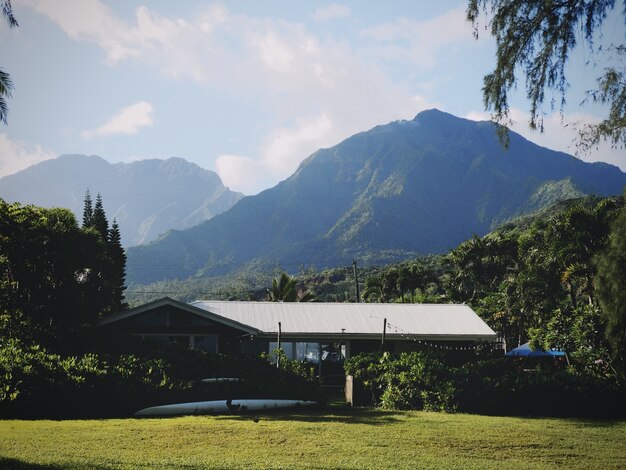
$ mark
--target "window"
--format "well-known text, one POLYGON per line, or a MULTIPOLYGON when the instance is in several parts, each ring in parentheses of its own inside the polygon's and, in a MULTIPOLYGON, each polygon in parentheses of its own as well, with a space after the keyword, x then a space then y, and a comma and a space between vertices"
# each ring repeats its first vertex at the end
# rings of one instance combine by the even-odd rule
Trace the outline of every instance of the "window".
POLYGON ((212 335, 192 336, 183 334, 181 335, 153 334, 140 335, 141 336, 159 341, 179 344, 187 347, 191 349, 198 349, 213 353, 218 353, 218 335, 212 335))
POLYGON ((218 352, 218 335, 207 335, 205 336, 194 336, 193 341, 192 348, 194 349, 203 350, 207 352, 214 353, 218 352))
MULTIPOLYGON (((307 361, 315 364, 319 363, 319 356, 320 344, 317 342, 281 342, 281 348, 285 354, 290 359, 294 359, 300 361, 307 361)), ((271 355, 276 348, 277 348, 278 344, 277 342, 269 342, 269 352, 271 355)))

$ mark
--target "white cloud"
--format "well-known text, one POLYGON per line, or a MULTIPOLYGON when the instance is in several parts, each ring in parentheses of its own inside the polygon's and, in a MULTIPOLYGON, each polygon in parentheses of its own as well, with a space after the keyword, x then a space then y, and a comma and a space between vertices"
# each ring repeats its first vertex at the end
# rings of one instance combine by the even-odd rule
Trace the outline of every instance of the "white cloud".
POLYGON ((216 161, 216 171, 220 176, 225 185, 247 194, 255 194, 266 187, 265 182, 269 180, 274 181, 284 179, 293 173, 303 158, 327 143, 329 133, 332 129, 332 122, 326 114, 300 120, 292 127, 287 127, 276 129, 265 139, 258 159, 237 155, 220 155, 216 161))
POLYGON ((313 13, 312 17, 315 21, 320 22, 325 22, 333 20, 338 19, 346 18, 351 16, 351 12, 350 8, 344 5, 336 4, 332 4, 325 7, 320 7, 313 13))
MULTIPOLYGON (((594 116, 579 112, 562 115, 556 112, 544 117, 544 132, 542 133, 537 130, 531 130, 528 125, 529 117, 528 113, 518 108, 511 108, 510 117, 513 122, 509 127, 529 140, 544 147, 578 156, 582 160, 590 162, 604 161, 617 166, 626 172, 626 158, 618 152, 613 149, 609 143, 601 143, 596 149, 592 149, 589 153, 578 153, 576 143, 578 136, 578 131, 581 125, 597 123, 601 120, 594 116)), ((491 120, 490 114, 483 111, 473 111, 464 116, 468 119, 479 121, 491 120)))
POLYGON ((424 21, 402 18, 367 29, 362 32, 363 37, 371 41, 369 48, 369 55, 379 60, 395 62, 406 62, 418 67, 423 70, 430 70, 434 68, 444 53, 454 52, 454 45, 473 40, 471 26, 466 20, 465 8, 461 6, 432 19, 424 21))
POLYGON ((294 172, 301 160, 317 149, 329 144, 328 137, 332 135, 333 123, 328 114, 322 113, 321 115, 298 120, 295 126, 288 128, 281 128, 274 130, 266 140, 262 154, 262 162, 275 174, 281 178, 294 172), (294 158, 294 156, 301 156, 301 158, 294 158))
MULTIPOLYGON (((221 4, 208 7, 188 20, 163 16, 147 7, 137 8, 134 21, 127 22, 115 17, 111 9, 94 0, 71 0, 69 4, 79 12, 73 15, 56 11, 56 4, 38 0, 29 0, 36 3, 36 8, 54 21, 73 39, 97 44, 103 51, 107 62, 113 66, 124 60, 154 67, 165 76, 196 81, 205 86, 248 98, 267 107, 267 119, 259 124, 262 136, 256 144, 257 154, 248 156, 223 155, 217 159, 218 172, 233 189, 250 193, 246 168, 253 168, 261 187, 265 187, 288 176, 303 159, 318 148, 331 146, 355 133, 392 120, 412 118, 417 112, 429 106, 431 100, 416 95, 422 80, 392 77, 383 64, 387 60, 419 61, 426 67, 432 67, 441 48, 456 41, 471 39, 471 30, 464 32, 465 23, 463 9, 457 9, 433 20, 421 22, 401 20, 363 34, 371 40, 366 51, 346 40, 337 40, 331 35, 317 36, 300 23, 231 13, 221 4), (386 56, 385 48, 393 48, 395 39, 410 46, 398 49, 398 57, 386 56), (443 41, 444 45, 435 47, 436 41, 443 41), (99 20, 88 18, 99 14, 99 20), (381 55, 375 53, 377 46, 381 55)), ((139 126, 151 124, 151 114, 146 112, 138 122, 113 118, 98 129, 83 132, 85 138, 121 132, 136 132, 139 126)), ((349 10, 338 4, 316 11, 319 20, 328 20, 350 14, 349 10)))
POLYGON ((67 0, 63 1, 41 0, 27 0, 26 2, 36 10, 48 17, 60 26, 71 39, 90 42, 97 42, 106 53, 108 62, 114 63, 129 57, 135 57, 140 54, 134 37, 133 31, 126 27, 125 23, 117 18, 108 6, 97 0, 67 0))
POLYGON ((231 155, 226 154, 218 156, 216 160, 216 171, 226 186, 249 195, 257 193, 265 188, 264 181, 262 177, 267 170, 256 160, 252 158, 238 155, 231 155))
POLYGON ((30 166, 55 157, 53 153, 45 150, 39 145, 35 145, 19 141, 12 141, 3 132, 0 136, 0 177, 12 174, 22 170, 30 166))
POLYGON ((142 101, 124 108, 96 129, 83 131, 81 134, 83 138, 88 139, 95 137, 102 137, 119 134, 136 134, 141 127, 151 126, 153 122, 152 114, 153 110, 153 106, 149 103, 142 101))

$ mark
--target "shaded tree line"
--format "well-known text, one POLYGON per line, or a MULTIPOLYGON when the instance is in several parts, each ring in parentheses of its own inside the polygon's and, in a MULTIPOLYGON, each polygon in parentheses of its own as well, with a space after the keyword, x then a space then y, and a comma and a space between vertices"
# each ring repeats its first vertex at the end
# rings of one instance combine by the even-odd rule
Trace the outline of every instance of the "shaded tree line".
MULTIPOLYGON (((49 209, 16 203, 10 204, 0 199, 0 335, 5 338, 18 338, 31 342, 45 344, 55 348, 68 348, 86 327, 94 324, 100 316, 120 310, 123 306, 125 255, 120 242, 119 226, 115 223, 109 228, 99 195, 95 206, 81 227, 70 210, 59 208, 49 209)), ((85 212, 88 213, 91 202, 88 192, 85 201, 85 212)))

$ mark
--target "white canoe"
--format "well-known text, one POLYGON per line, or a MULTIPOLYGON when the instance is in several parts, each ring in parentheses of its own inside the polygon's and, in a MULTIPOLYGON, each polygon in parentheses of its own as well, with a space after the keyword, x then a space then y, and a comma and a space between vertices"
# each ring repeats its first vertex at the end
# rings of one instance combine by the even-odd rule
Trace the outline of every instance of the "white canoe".
POLYGON ((246 411, 258 411, 301 406, 308 406, 317 405, 318 403, 314 401, 293 400, 283 399, 236 399, 234 400, 220 400, 196 402, 182 403, 157 406, 142 409, 135 413, 136 418, 137 417, 188 415, 214 414, 225 413, 234 413, 246 411))
POLYGON ((206 378, 201 380, 200 382, 203 383, 215 383, 228 382, 232 382, 243 381, 243 379, 239 378, 225 377, 222 377, 218 378, 206 378))

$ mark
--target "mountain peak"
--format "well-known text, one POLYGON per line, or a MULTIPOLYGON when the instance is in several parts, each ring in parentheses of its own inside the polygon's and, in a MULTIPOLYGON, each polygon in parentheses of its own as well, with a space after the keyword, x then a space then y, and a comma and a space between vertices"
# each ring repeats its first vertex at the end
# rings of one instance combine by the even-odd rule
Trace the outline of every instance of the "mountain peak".
POLYGON ((256 196, 247 197, 223 214, 185 231, 172 232, 153 244, 129 249, 129 281, 150 282, 170 278, 184 279, 190 276, 215 276, 247 269, 283 266, 286 270, 304 260, 318 268, 349 265, 354 257, 367 264, 380 264, 422 254, 446 251, 474 234, 483 235, 508 219, 537 210, 559 200, 582 194, 619 195, 626 181, 626 175, 614 167, 598 167, 512 136, 510 148, 506 151, 498 140, 494 126, 457 117, 436 109, 421 111, 413 121, 395 121, 349 137, 336 146, 315 152, 286 180, 256 196))
POLYGON ((454 115, 441 110, 436 108, 432 108, 430 109, 426 109, 417 113, 413 119, 413 121, 418 121, 421 119, 444 119, 442 118, 451 119, 449 118, 456 119, 461 119, 454 115))

